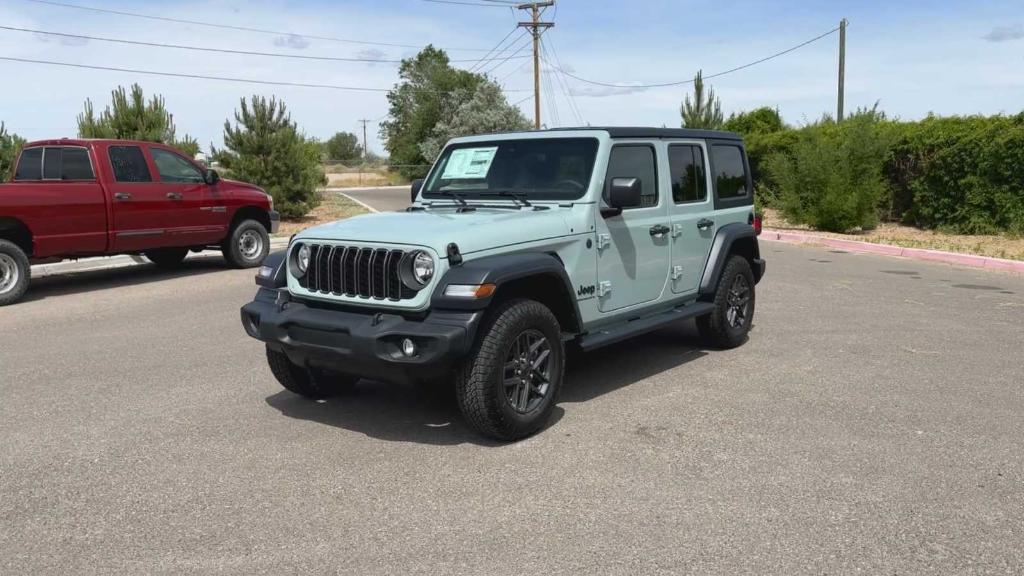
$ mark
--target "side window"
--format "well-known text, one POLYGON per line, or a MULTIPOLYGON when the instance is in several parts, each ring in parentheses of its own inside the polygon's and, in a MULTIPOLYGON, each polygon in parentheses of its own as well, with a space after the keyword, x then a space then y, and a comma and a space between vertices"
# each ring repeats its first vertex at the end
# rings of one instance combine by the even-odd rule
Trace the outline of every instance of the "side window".
POLYGON ((180 183, 200 183, 204 182, 203 175, 194 165, 178 155, 162 149, 156 148, 150 148, 151 153, 159 174, 161 182, 180 183))
POLYGON ((61 168, 61 178, 64 180, 95 180, 88 152, 85 148, 71 147, 63 148, 61 168))
POLYGON ((137 146, 111 146, 108 150, 116 182, 151 182, 152 178, 141 149, 137 146))
POLYGON ((737 146, 727 145, 714 145, 712 149, 712 154, 715 177, 717 197, 723 199, 747 196, 747 176, 741 148, 737 146))
POLYGON ((653 147, 646 145, 618 145, 613 147, 610 154, 606 178, 606 193, 613 178, 623 177, 639 179, 641 184, 641 208, 656 206, 658 201, 655 153, 653 147))
POLYGON ((43 179, 50 180, 59 180, 61 177, 62 153, 63 149, 58 147, 48 147, 44 149, 43 162, 43 179))
POLYGON ((21 153, 20 158, 15 174, 14 180, 19 181, 42 180, 42 166, 43 148, 27 148, 21 153))
POLYGON ((701 201, 706 200, 706 176, 703 152, 700 146, 692 145, 670 145, 668 151, 672 188, 673 199, 676 204, 701 201))

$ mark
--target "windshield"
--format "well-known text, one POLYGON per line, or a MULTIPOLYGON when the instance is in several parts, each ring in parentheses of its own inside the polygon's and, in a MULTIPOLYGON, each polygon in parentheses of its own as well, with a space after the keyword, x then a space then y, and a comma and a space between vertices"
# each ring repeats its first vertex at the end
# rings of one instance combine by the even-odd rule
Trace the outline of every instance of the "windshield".
POLYGON ((458 144, 447 147, 437 162, 424 189, 423 196, 429 198, 449 198, 454 195, 461 197, 518 196, 532 200, 575 200, 583 196, 588 188, 599 142, 593 138, 539 139, 503 140, 458 144))

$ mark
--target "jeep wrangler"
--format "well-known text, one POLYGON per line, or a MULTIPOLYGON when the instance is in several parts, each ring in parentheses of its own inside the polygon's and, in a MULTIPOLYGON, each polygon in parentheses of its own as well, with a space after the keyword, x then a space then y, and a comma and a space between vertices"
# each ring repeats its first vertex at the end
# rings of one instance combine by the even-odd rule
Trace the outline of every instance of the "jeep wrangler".
POLYGON ((700 130, 635 128, 585 128, 472 136, 449 141, 425 179, 412 184, 411 205, 403 212, 371 214, 310 228, 294 236, 286 251, 270 255, 257 274, 257 297, 241 309, 242 324, 249 335, 264 342, 270 370, 285 389, 315 399, 345 392, 361 378, 404 383, 454 378, 458 404, 468 424, 483 435, 503 440, 519 439, 539 431, 548 421, 564 381, 567 344, 590 351, 691 317, 710 346, 729 349, 746 341, 754 313, 755 287, 765 273, 754 226, 753 189, 743 142, 737 134, 700 130))

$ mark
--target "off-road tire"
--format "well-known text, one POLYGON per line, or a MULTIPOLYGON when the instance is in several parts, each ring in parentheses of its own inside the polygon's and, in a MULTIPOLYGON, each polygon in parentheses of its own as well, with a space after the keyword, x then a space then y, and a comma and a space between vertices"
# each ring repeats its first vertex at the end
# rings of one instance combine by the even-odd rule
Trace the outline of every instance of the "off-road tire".
POLYGON ((172 269, 180 267, 188 253, 189 249, 184 247, 179 248, 164 248, 151 250, 144 253, 145 257, 160 268, 168 269, 172 269))
POLYGON ((554 408, 564 378, 565 352, 558 321, 549 309, 537 301, 522 299, 514 299, 500 304, 489 314, 480 328, 470 353, 456 374, 456 395, 460 410, 469 425, 483 435, 503 441, 517 440, 535 433, 546 425, 554 408), (528 330, 543 335, 549 346, 548 389, 538 404, 526 413, 517 412, 506 395, 505 376, 506 358, 516 340, 528 330))
POLYGON ((252 268, 260 265, 269 253, 270 239, 266 228, 258 221, 249 219, 237 223, 221 246, 222 254, 229 265, 235 268, 252 268))
POLYGON ((4 265, 4 270, 0 270, 0 293, 0 307, 12 304, 20 299, 28 289, 31 277, 30 263, 26 254, 18 245, 6 240, 0 240, 0 265, 4 265))
POLYGON ((314 370, 295 364, 283 353, 267 347, 266 352, 268 364, 274 376, 284 388, 296 394, 313 399, 322 399, 343 394, 351 390, 359 380, 357 377, 321 370, 314 370))
POLYGON ((748 259, 735 254, 729 258, 720 276, 713 301, 714 312, 696 319, 697 328, 703 340, 709 345, 717 348, 726 349, 737 347, 745 342, 752 323, 755 307, 755 286, 753 274, 748 259), (746 285, 749 297, 748 306, 741 322, 734 326, 730 321, 731 293, 736 285, 738 277, 746 285))

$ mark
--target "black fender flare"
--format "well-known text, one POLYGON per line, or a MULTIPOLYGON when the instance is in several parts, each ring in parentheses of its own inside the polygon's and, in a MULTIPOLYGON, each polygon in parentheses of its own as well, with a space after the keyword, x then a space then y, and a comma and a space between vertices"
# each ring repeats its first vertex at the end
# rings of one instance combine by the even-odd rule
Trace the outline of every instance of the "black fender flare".
MULTIPOLYGON (((699 288, 700 296, 712 296, 717 288, 719 278, 727 260, 733 251, 733 246, 740 242, 752 244, 752 254, 747 255, 754 261, 760 261, 760 256, 756 233, 753 227, 747 224, 735 222, 722 226, 717 230, 702 277, 699 288)), ((755 266, 755 281, 760 281, 760 276, 755 266)))
POLYGON ((579 309, 573 286, 562 262, 554 255, 543 252, 520 252, 484 257, 465 261, 460 265, 450 268, 438 282, 432 297, 431 305, 432 309, 453 310, 479 310, 487 308, 495 297, 501 297, 503 287, 515 281, 535 277, 542 277, 556 286, 564 288, 564 293, 555 296, 568 299, 571 304, 566 311, 572 315, 572 325, 562 327, 568 331, 577 332, 581 329, 579 309), (477 299, 445 297, 445 291, 448 285, 479 285, 494 284, 498 288, 491 296, 477 299))
POLYGON ((285 264, 288 252, 287 248, 286 250, 271 253, 266 257, 258 270, 256 278, 256 284, 265 288, 275 289, 287 286, 287 272, 285 264), (269 276, 262 276, 259 271, 263 270, 269 267, 272 271, 269 276))

